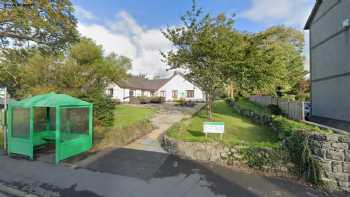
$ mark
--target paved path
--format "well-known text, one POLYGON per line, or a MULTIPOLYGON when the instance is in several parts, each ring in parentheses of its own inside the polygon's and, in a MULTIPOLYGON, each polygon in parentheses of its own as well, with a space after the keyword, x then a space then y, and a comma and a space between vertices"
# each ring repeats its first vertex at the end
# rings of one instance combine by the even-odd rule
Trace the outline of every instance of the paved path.
POLYGON ((158 152, 165 153, 165 152, 161 147, 158 138, 169 128, 175 123, 181 121, 182 119, 191 117, 195 113, 205 105, 203 104, 197 104, 194 108, 181 107, 177 107, 173 105, 169 104, 162 105, 153 105, 153 107, 158 107, 159 111, 154 118, 151 119, 152 124, 156 126, 157 128, 149 134, 145 136, 126 146, 125 148, 138 150, 158 152))

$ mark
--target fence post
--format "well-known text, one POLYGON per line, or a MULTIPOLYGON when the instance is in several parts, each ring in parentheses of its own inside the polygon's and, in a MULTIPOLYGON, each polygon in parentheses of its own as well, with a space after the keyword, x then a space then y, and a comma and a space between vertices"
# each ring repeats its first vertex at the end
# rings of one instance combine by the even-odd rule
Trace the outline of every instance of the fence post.
POLYGON ((302 115, 301 120, 304 121, 305 119, 305 105, 304 107, 305 103, 303 100, 301 103, 301 117, 302 115))

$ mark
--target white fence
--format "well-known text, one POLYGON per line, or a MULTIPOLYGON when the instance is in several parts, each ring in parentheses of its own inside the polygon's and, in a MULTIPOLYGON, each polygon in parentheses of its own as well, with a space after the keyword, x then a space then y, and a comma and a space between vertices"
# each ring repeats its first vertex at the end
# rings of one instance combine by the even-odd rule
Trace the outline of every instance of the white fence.
POLYGON ((305 118, 304 106, 304 102, 296 101, 289 101, 284 99, 280 99, 276 97, 268 96, 252 96, 251 95, 250 100, 261 105, 266 106, 273 104, 278 105, 281 109, 289 118, 297 120, 304 120, 305 118))

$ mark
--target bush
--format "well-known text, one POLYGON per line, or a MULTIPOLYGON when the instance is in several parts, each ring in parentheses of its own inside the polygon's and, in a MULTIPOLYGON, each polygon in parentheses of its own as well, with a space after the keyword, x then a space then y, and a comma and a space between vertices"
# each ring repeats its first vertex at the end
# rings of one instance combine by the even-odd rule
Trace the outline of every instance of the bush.
POLYGON ((175 101, 176 102, 175 106, 192 107, 195 106, 195 102, 191 101, 192 100, 187 101, 183 98, 181 98, 175 101))
POLYGON ((137 97, 137 99, 138 100, 140 104, 144 104, 151 103, 151 99, 148 97, 144 96, 141 96, 137 97))
POLYGON ((150 102, 156 104, 160 104, 165 102, 165 97, 151 97, 150 102))
POLYGON ((174 105, 179 106, 185 106, 186 104, 186 100, 182 98, 179 99, 175 101, 176 104, 174 105))
POLYGON ((93 103, 94 110, 94 123, 95 125, 106 126, 112 126, 113 124, 114 116, 115 104, 111 97, 107 96, 105 94, 93 93, 92 93, 85 96, 80 97, 80 98, 89 102, 93 103))
POLYGON ((309 140, 310 133, 301 130, 293 133, 290 137, 286 139, 285 147, 288 151, 291 162, 295 164, 295 173, 301 177, 303 177, 310 182, 318 185, 322 185, 322 180, 321 176, 322 170, 321 166, 318 161, 314 158, 310 149, 309 140))
POLYGON ((271 114, 276 115, 282 115, 282 113, 283 113, 281 109, 278 105, 271 104, 267 106, 267 108, 271 114))

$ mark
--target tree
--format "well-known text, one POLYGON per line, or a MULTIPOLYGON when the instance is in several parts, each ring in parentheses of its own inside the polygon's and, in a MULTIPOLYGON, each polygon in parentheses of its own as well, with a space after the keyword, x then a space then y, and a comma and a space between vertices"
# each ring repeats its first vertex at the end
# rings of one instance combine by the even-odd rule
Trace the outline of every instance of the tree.
POLYGON ((67 47, 72 42, 76 41, 78 38, 78 33, 76 29, 77 21, 73 14, 74 9, 73 6, 69 0, 53 0, 49 1, 45 0, 35 0, 37 1, 27 0, 20 1, 14 0, 0 0, 0 44, 3 49, 9 46, 23 47, 24 46, 35 46, 42 49, 61 50, 67 47))
POLYGON ((10 84, 16 80, 16 85, 11 94, 16 98, 20 98, 52 91, 68 94, 94 103, 94 114, 96 123, 103 125, 110 125, 113 121, 114 105, 111 99, 105 95, 106 86, 111 82, 115 82, 126 76, 126 72, 131 66, 130 60, 124 57, 113 54, 106 56, 103 55, 103 51, 101 46, 97 45, 90 39, 81 37, 80 42, 76 43, 63 54, 44 54, 38 50, 34 50, 28 55, 21 58, 14 58, 16 53, 7 56, 6 60, 12 64, 0 64, 0 73, 5 75, 0 75, 0 82, 6 84, 10 84))
POLYGON ((306 74, 303 66, 304 64, 304 58, 302 54, 304 43, 303 35, 300 31, 282 26, 277 26, 255 34, 248 34, 245 36, 246 40, 244 63, 240 66, 233 67, 235 75, 231 75, 236 84, 241 95, 260 94, 275 94, 277 87, 281 87, 285 91, 291 90, 306 74))
POLYGON ((185 77, 196 84, 206 93, 208 110, 208 118, 212 120, 212 106, 216 90, 222 87, 225 81, 225 69, 236 61, 239 61, 241 52, 240 41, 241 43, 241 36, 234 28, 234 21, 232 17, 227 17, 223 14, 221 14, 216 17, 212 17, 208 14, 203 17, 201 10, 197 8, 194 1, 192 10, 187 12, 181 19, 184 25, 183 27, 172 28, 168 28, 163 33, 166 38, 172 42, 176 49, 162 54, 166 63, 170 65, 170 69, 181 69, 185 70, 185 77))

